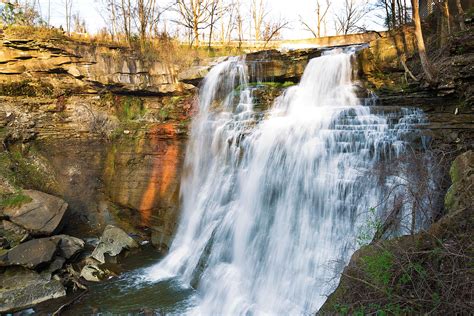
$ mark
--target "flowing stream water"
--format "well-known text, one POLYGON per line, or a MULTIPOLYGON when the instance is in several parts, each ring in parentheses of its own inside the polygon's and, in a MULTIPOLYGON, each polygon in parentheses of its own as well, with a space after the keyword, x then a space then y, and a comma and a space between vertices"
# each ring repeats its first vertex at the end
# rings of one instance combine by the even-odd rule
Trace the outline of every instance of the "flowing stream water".
MULTIPOLYGON (((157 263, 128 276, 128 284, 141 289, 160 285, 169 289, 165 292, 182 291, 186 293, 176 308, 169 308, 164 311, 173 314, 220 315, 306 315, 316 312, 337 284, 340 272, 358 246, 357 238, 362 230, 374 230, 366 225, 370 218, 372 208, 382 209, 393 201, 386 197, 387 191, 401 181, 401 177, 386 176, 381 178, 375 171, 381 162, 389 161, 404 153, 409 145, 405 136, 413 132, 412 124, 422 121, 423 115, 416 111, 406 111, 394 120, 382 115, 376 115, 356 97, 352 80, 351 53, 339 51, 330 52, 309 62, 299 84, 287 89, 266 113, 254 110, 252 89, 248 82, 248 67, 244 58, 236 57, 215 66, 204 80, 199 96, 199 112, 193 122, 187 152, 181 192, 182 212, 179 226, 168 255, 157 263)), ((400 216, 405 221, 410 221, 411 216, 400 216)))

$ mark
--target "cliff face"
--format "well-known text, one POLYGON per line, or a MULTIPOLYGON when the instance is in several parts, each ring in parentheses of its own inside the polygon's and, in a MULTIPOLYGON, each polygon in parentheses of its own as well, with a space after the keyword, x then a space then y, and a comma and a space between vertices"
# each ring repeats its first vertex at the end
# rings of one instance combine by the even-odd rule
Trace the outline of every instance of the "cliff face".
MULTIPOLYGON (((179 184, 189 123, 195 108, 195 89, 213 66, 229 57, 222 57, 196 61, 190 68, 145 58, 127 48, 102 45, 91 45, 70 41, 3 38, 0 45, 0 139, 4 145, 1 153, 0 172, 4 182, 0 187, 3 193, 13 191, 18 188, 35 188, 64 197, 70 205, 74 220, 87 228, 98 229, 109 222, 115 222, 133 229, 140 227, 152 227, 157 239, 167 243, 173 233, 179 210, 179 184)), ((438 87, 426 87, 407 83, 403 67, 397 61, 401 50, 406 54, 408 66, 416 70, 413 62, 416 58, 412 34, 409 29, 395 37, 371 37, 367 48, 357 51, 355 63, 363 97, 367 97, 369 90, 378 95, 378 111, 391 112, 390 107, 415 106, 424 109, 430 123, 423 127, 427 135, 431 136, 437 149, 450 150, 463 150, 472 146, 474 117, 468 96, 461 105, 460 93, 469 93, 466 85, 473 76, 467 70, 471 67, 472 49, 452 50, 455 61, 438 87)), ((259 81, 254 94, 257 109, 265 109, 288 86, 298 81, 310 59, 321 55, 323 48, 288 51, 270 50, 250 53, 245 56, 249 69, 250 83, 259 81)), ((447 65, 450 59, 445 57, 444 61, 447 65)))
POLYGON ((52 94, 64 92, 80 92, 95 93, 104 88, 121 93, 161 94, 184 92, 194 87, 178 82, 177 75, 180 70, 179 66, 159 61, 148 61, 127 48, 101 45, 88 45, 70 41, 38 41, 31 39, 3 39, 0 44, 0 66, 1 84, 6 88, 16 83, 30 86, 43 85, 43 90, 52 94))
POLYGON ((428 136, 432 138, 434 148, 445 150, 465 150, 472 149, 474 122, 474 91, 472 87, 474 56, 474 32, 470 29, 453 37, 447 49, 432 52, 430 57, 438 72, 438 82, 434 85, 429 85, 424 82, 421 67, 418 60, 415 40, 412 28, 405 28, 392 36, 382 37, 368 43, 368 47, 357 52, 354 64, 356 76, 359 81, 361 97, 371 97, 373 102, 383 108, 398 107, 416 107, 422 109, 427 115, 428 125, 422 127, 428 136), (408 71, 412 72, 418 81, 414 81, 408 71), (399 62, 400 58, 404 59, 406 68, 399 62))
MULTIPOLYGON (((99 231, 107 224, 117 224, 132 232, 148 234, 159 247, 166 248, 174 231, 179 213, 179 187, 189 122, 195 109, 195 88, 214 65, 228 58, 224 57, 196 61, 190 68, 146 58, 125 47, 85 44, 65 39, 47 40, 3 38, 0 43, 0 137, 3 144, 1 155, 0 172, 3 182, 0 188, 3 195, 21 189, 33 188, 63 197, 69 204, 70 211, 66 229, 80 236, 90 230, 99 231)), ((249 54, 246 59, 257 68, 249 70, 253 81, 296 80, 300 77, 309 59, 320 54, 318 49, 284 53, 273 51, 249 54)))
POLYGON ((152 227, 167 240, 173 232, 179 206, 178 194, 187 128, 193 96, 132 98, 127 96, 107 103, 96 96, 69 96, 57 110, 57 99, 4 97, 0 106, 0 115, 3 119, 0 129, 4 148, 1 152, 0 175, 3 181, 2 194, 22 188, 34 188, 62 197, 69 202, 70 218, 66 227, 83 235, 85 230, 99 230, 108 223, 120 224, 133 231, 138 227, 152 227), (113 107, 142 101, 141 115, 135 119, 127 118, 113 107))

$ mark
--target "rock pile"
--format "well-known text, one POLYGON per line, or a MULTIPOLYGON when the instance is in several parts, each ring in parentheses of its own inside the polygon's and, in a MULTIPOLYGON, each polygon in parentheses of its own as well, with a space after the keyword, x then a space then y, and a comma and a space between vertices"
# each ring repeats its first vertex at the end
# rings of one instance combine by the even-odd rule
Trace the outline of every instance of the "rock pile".
POLYGON ((126 250, 139 247, 137 242, 121 229, 110 225, 106 227, 103 234, 91 255, 87 255, 86 243, 81 239, 63 234, 54 235, 60 232, 68 205, 63 199, 41 192, 32 190, 26 190, 21 193, 25 196, 23 203, 0 207, 0 313, 18 311, 53 298, 65 296, 67 289, 87 288, 81 282, 80 278, 89 281, 100 281, 112 273, 101 266, 110 258, 122 253, 126 250))

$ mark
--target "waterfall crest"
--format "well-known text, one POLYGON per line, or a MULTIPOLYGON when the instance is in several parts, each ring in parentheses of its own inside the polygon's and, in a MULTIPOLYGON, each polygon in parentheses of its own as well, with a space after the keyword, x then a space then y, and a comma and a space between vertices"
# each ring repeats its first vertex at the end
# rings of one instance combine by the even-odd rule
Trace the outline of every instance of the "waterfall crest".
POLYGON ((181 192, 182 212, 179 227, 169 253, 163 260, 147 270, 146 280, 155 282, 178 277, 183 284, 196 288, 195 301, 187 312, 191 314, 210 315, 295 315, 314 313, 323 303, 330 290, 334 288, 342 268, 356 248, 356 236, 367 219, 369 209, 384 200, 384 191, 395 183, 396 178, 378 179, 373 170, 380 161, 399 155, 408 147, 402 136, 408 125, 401 121, 394 124, 382 116, 375 115, 357 99, 351 79, 351 53, 330 53, 310 61, 299 84, 286 90, 267 113, 258 116, 252 105, 252 90, 248 83, 247 67, 243 58, 233 58, 214 67, 204 81, 199 97, 199 112, 194 120, 187 152, 181 192))

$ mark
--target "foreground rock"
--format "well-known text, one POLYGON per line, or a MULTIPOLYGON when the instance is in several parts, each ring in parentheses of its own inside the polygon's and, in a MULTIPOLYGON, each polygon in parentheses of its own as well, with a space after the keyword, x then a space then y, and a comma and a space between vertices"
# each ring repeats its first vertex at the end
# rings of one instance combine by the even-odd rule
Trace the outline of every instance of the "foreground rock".
POLYGON ((91 257, 97 260, 102 263, 105 263, 105 254, 111 256, 115 256, 119 254, 124 250, 138 247, 138 243, 125 232, 119 228, 111 225, 108 225, 105 229, 99 241, 98 246, 94 250, 91 257))
POLYGON ((82 270, 81 271, 80 276, 86 280, 92 282, 99 282, 104 279, 107 275, 105 271, 104 271, 96 265, 94 264, 89 264, 85 266, 84 266, 82 270))
POLYGON ((58 235, 50 238, 51 240, 56 242, 58 243, 59 251, 59 255, 65 259, 69 259, 79 252, 84 248, 85 242, 82 240, 78 238, 66 235, 58 235))
POLYGON ((66 210, 68 205, 65 201, 59 198, 42 192, 31 190, 26 190, 22 192, 31 198, 30 202, 24 204, 19 207, 9 207, 4 210, 4 215, 9 217, 10 221, 25 228, 33 235, 50 235, 59 229, 66 210))
POLYGON ((36 272, 20 267, 11 267, 2 273, 0 280, 0 313, 9 312, 23 309, 53 298, 58 298, 66 295, 66 291, 61 282, 54 280, 49 280, 44 278, 36 272))
POLYGON ((8 251, 7 253, 0 257, 0 266, 5 266, 18 265, 33 269, 50 262, 56 253, 57 249, 57 241, 54 241, 49 238, 42 238, 28 241, 17 246, 8 251))
POLYGON ((0 225, 0 236, 4 241, 4 245, 0 246, 0 248, 12 248, 18 245, 24 241, 28 238, 28 232, 21 227, 4 219, 0 225))

